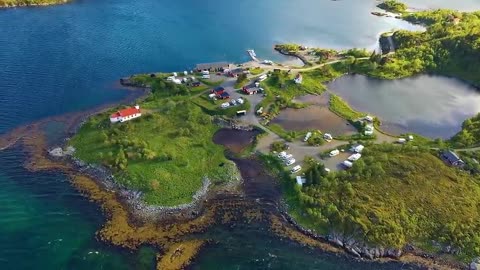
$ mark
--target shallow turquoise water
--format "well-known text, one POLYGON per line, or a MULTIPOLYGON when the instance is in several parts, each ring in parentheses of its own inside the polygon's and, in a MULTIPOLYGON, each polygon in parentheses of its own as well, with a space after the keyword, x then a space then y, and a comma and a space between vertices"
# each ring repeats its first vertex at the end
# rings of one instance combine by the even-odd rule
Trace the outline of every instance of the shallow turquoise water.
MULTIPOLYGON (((126 91, 120 90, 116 82, 119 77, 140 72, 185 70, 200 62, 228 60, 238 62, 247 60, 246 49, 254 48, 260 57, 275 60, 285 59, 272 51, 273 44, 283 42, 294 42, 308 45, 337 48, 360 47, 374 48, 379 33, 397 27, 418 29, 408 24, 389 18, 378 18, 368 14, 374 9, 375 1, 279 0, 212 1, 120 0, 82 0, 60 6, 0 10, 0 135, 17 126, 48 116, 86 109, 120 99, 126 95, 126 91)), ((97 206, 89 202, 74 190, 63 175, 52 173, 30 173, 21 168, 25 154, 18 148, 0 153, 0 269, 152 269, 154 257, 152 250, 144 249, 140 252, 131 252, 106 245, 95 240, 95 231, 101 227, 103 217, 97 206)), ((274 239, 262 228, 251 228, 247 226, 235 231, 221 229, 216 233, 219 243, 203 251, 193 269, 339 269, 401 269, 400 265, 359 264, 340 258, 329 256, 274 239)), ((413 5, 421 8, 445 6, 466 9, 480 8, 479 0, 451 1, 431 1, 409 0, 413 5)))

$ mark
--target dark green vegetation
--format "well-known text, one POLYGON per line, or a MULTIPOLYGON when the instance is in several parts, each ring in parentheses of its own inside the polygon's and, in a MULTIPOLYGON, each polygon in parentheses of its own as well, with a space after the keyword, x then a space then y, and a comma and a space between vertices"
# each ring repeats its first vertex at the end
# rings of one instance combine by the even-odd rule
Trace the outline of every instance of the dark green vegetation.
POLYGON ((477 69, 478 60, 480 56, 480 44, 478 40, 480 36, 480 12, 464 12, 443 9, 439 10, 425 11, 402 14, 402 19, 418 24, 423 24, 427 30, 423 32, 415 32, 403 30, 397 31, 393 34, 393 39, 396 49, 395 53, 384 57, 372 57, 369 61, 369 68, 362 71, 367 74, 376 77, 391 79, 410 76, 421 73, 433 73, 457 77, 476 84, 480 83, 480 74, 477 69))
POLYGON ((480 146, 480 114, 472 118, 465 121, 462 126, 462 131, 455 135, 451 140, 452 144, 457 147, 465 147, 480 146))
POLYGON ((68 2, 67 0, 0 0, 0 7, 6 7, 25 6, 48 5, 59 4, 60 4, 68 2))
POLYGON ((306 173, 307 183, 301 190, 297 187, 290 191, 288 199, 297 217, 306 212, 308 218, 303 217, 305 224, 322 232, 335 232, 350 235, 369 244, 400 248, 409 242, 424 248, 433 248, 430 240, 435 240, 445 245, 451 245, 458 250, 461 257, 469 258, 480 255, 480 194, 479 179, 456 169, 447 166, 427 149, 408 146, 386 145, 370 145, 364 151, 362 159, 356 162, 351 170, 327 174, 322 165, 313 165, 306 173), (297 194, 295 202, 293 192, 297 194))
POLYGON ((248 79, 247 74, 243 73, 239 74, 238 76, 234 87, 236 88, 240 88, 244 86, 248 81, 248 79))
POLYGON ((112 111, 91 117, 81 128, 69 143, 77 149, 76 156, 89 163, 104 164, 112 169, 117 180, 122 184, 143 192, 147 203, 166 205, 174 205, 190 202, 194 193, 201 187, 203 178, 208 177, 214 182, 220 182, 229 179, 235 171, 233 165, 224 158, 223 147, 216 145, 212 142, 212 136, 218 129, 212 122, 212 116, 204 113, 201 108, 191 101, 191 94, 199 90, 182 85, 178 85, 166 82, 161 78, 152 78, 148 77, 147 81, 152 87, 152 93, 141 105, 142 117, 123 123, 110 124, 109 115, 112 111), (218 166, 224 162, 225 166, 218 166))
POLYGON ((463 161, 465 162, 465 166, 462 168, 466 171, 469 172, 473 175, 480 175, 480 151, 473 151, 469 152, 462 152, 460 156, 463 161))
POLYGON ((408 6, 403 3, 398 2, 394 0, 388 0, 384 2, 377 5, 377 7, 378 7, 387 11, 395 13, 402 13, 406 11, 408 6))

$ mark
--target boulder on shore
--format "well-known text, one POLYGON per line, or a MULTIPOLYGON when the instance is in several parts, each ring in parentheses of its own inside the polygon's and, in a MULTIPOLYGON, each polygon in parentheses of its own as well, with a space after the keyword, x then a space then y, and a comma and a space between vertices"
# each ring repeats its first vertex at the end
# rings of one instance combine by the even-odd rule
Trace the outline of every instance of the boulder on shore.
POLYGON ((480 257, 479 257, 477 258, 476 258, 471 262, 469 266, 469 270, 480 270, 480 257))

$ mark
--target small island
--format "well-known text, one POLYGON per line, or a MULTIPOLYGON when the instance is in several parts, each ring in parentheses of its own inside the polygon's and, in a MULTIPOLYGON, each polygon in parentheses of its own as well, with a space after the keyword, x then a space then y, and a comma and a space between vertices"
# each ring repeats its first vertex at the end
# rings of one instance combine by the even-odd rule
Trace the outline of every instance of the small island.
POLYGON ((434 74, 458 78, 476 86, 480 85, 480 74, 476 68, 479 57, 480 13, 445 10, 410 12, 404 4, 389 0, 379 5, 382 9, 399 14, 399 18, 425 27, 425 31, 416 32, 401 30, 383 34, 380 39, 382 53, 355 48, 341 51, 290 44, 279 44, 274 47, 280 53, 297 57, 305 64, 301 67, 288 67, 282 64, 258 60, 250 49, 253 61, 237 65, 226 63, 199 64, 194 70, 180 72, 139 74, 121 79, 121 85, 146 90, 140 99, 130 100, 129 104, 107 109, 90 116, 61 147, 50 149, 48 159, 42 151, 46 144, 41 136, 22 137, 36 128, 20 129, 0 139, 0 145, 11 146, 22 138, 32 153, 31 167, 35 169, 59 169, 70 175, 74 186, 101 205, 109 219, 99 233, 99 239, 133 250, 145 243, 159 249, 158 268, 180 269, 193 260, 199 249, 214 242, 201 235, 214 225, 234 226, 238 222, 264 224, 276 236, 336 253, 345 251, 355 256, 369 259, 392 258, 409 264, 444 269, 461 269, 480 256, 480 114, 465 120, 459 133, 446 140, 423 137, 412 133, 393 135, 383 131, 380 117, 356 110, 326 85, 343 76, 358 74, 379 79, 392 80, 423 74, 434 74), (302 115, 289 122, 281 119, 282 113, 294 114, 302 110, 311 110, 321 121, 302 115))

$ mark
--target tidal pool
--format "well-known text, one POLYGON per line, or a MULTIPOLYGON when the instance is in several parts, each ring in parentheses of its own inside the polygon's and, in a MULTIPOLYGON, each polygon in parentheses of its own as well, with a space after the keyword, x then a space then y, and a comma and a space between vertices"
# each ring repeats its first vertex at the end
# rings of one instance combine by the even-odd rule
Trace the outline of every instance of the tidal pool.
POLYGON ((446 139, 451 137, 461 130, 462 122, 480 112, 480 91, 473 87, 457 79, 440 76, 424 75, 398 80, 382 80, 370 78, 360 75, 348 75, 340 78, 329 84, 328 89, 348 102, 352 108, 359 111, 367 112, 380 118, 382 122, 381 129, 395 135, 411 132, 432 138, 441 138, 446 139))

